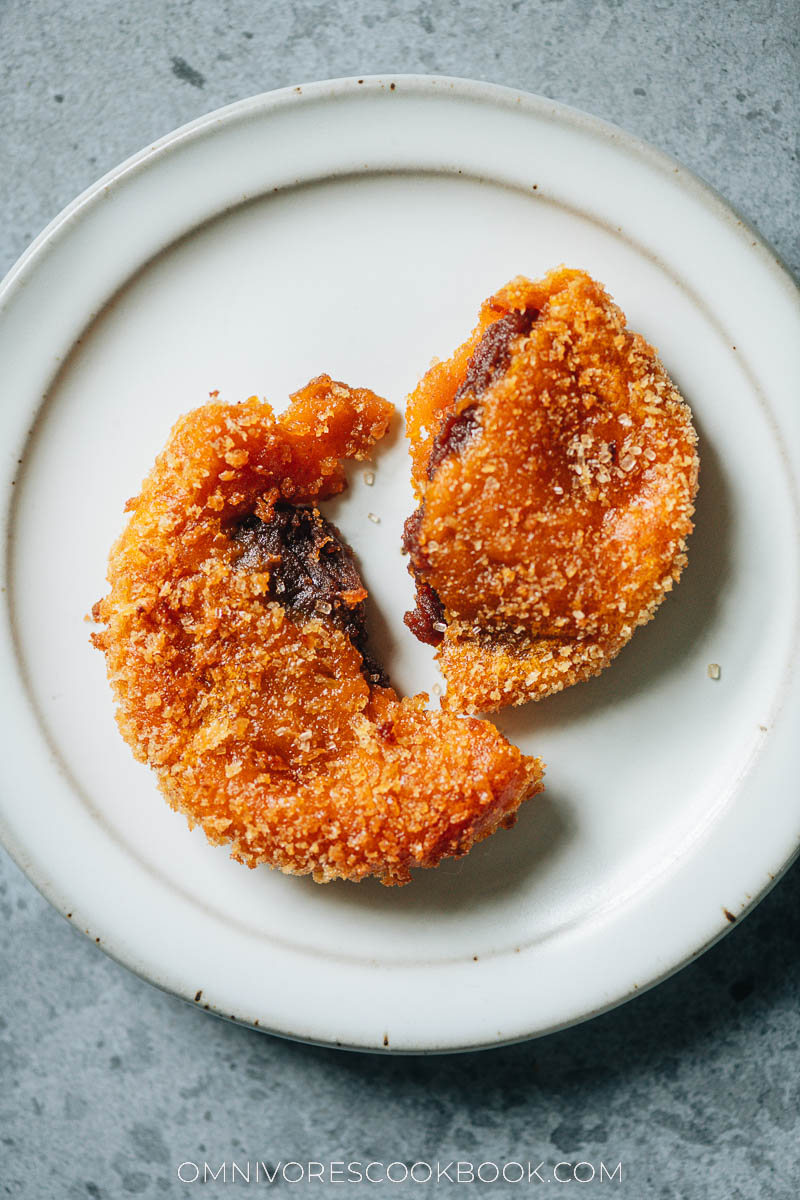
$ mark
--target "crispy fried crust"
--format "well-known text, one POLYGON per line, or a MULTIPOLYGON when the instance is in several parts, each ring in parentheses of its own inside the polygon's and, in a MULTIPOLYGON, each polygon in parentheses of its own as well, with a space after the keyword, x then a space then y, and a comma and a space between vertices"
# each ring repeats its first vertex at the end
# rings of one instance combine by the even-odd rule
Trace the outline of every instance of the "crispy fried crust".
POLYGON ((558 268, 536 283, 519 277, 484 303, 472 337, 447 361, 431 368, 407 401, 414 487, 421 506, 406 529, 412 574, 427 588, 423 601, 429 610, 431 588, 441 603, 439 661, 449 686, 442 704, 456 712, 489 711, 543 697, 601 671, 630 639, 636 626, 648 622, 684 567, 698 474, 697 441, 689 410, 649 344, 626 328, 624 316, 601 287, 584 272, 558 268))
MULTIPOLYGON (((179 419, 139 495, 128 503, 130 522, 109 556, 109 593, 92 611, 105 628, 92 639, 105 654, 121 732, 137 757, 153 767, 169 804, 203 827, 210 842, 231 844, 233 857, 251 867, 263 863, 322 881, 376 876, 388 885, 408 882, 410 867, 436 865, 444 856, 459 856, 500 825, 509 825, 521 801, 541 788, 542 763, 513 748, 490 724, 426 711, 426 695, 400 701, 391 688, 376 686, 364 677, 362 656, 348 633, 347 615, 334 622, 329 599, 309 614, 307 590, 302 591, 303 610, 285 607, 276 599, 267 558, 260 557, 259 522, 269 523, 277 512, 287 529, 286 504, 312 505, 344 488, 341 457, 363 458, 388 425, 392 407, 369 391, 351 389, 322 375, 294 396, 289 410, 277 421, 268 405, 253 398, 240 405, 209 404, 179 419)), ((331 575, 335 604, 359 606, 366 592, 354 584, 346 548, 333 547, 337 559, 331 575)), ((321 554, 332 535, 314 514, 300 529, 306 543, 321 554)))

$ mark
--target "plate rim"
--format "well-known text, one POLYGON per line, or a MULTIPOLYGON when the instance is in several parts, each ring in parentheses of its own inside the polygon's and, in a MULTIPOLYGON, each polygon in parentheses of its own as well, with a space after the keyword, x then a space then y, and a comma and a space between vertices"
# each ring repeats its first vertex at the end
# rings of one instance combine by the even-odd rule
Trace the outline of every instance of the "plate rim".
POLYGON ((0 281, 0 312, 21 271, 48 245, 65 224, 113 184, 142 169, 183 142, 202 135, 214 127, 266 109, 275 110, 284 105, 330 98, 358 87, 365 95, 394 88, 396 84, 441 95, 444 88, 463 97, 509 107, 522 107, 546 117, 550 113, 612 141, 666 173, 674 174, 721 218, 741 227, 744 236, 752 239, 779 280, 788 285, 800 310, 800 283, 788 263, 748 219, 694 168, 687 167, 681 160, 621 126, 571 104, 510 86, 463 76, 399 72, 401 73, 337 76, 256 93, 210 111, 179 126, 130 155, 102 175, 64 206, 29 243, 0 281))
MULTIPOLYGON (((240 100, 185 124, 123 161, 76 197, 45 228, 16 261, 0 285, 0 319, 19 288, 60 238, 68 237, 72 222, 91 212, 109 190, 144 171, 158 158, 170 154, 179 146, 246 117, 275 112, 284 106, 325 101, 358 90, 366 97, 388 92, 395 84, 430 97, 454 94, 459 98, 502 107, 524 108, 541 118, 569 123, 617 146, 673 177, 745 239, 779 283, 787 287, 800 317, 800 297, 790 270, 762 237, 704 180, 662 151, 610 123, 568 105, 499 85, 452 76, 401 75, 348 77, 287 87, 240 100)), ((667 964, 664 970, 606 1002, 558 1024, 505 1037, 436 1046, 391 1046, 387 1049, 412 1053, 478 1049, 520 1041, 586 1020, 639 994, 695 959, 732 927, 733 923, 721 913, 719 922, 703 941, 688 950, 681 960, 667 964)), ((0 835, 11 856, 50 903, 65 915, 66 910, 44 868, 30 860, 22 844, 17 842, 0 809, 0 835)), ((143 963, 136 963, 104 939, 100 948, 140 977, 191 1003, 193 988, 163 981, 143 963)), ((798 843, 736 917, 750 911, 766 894, 797 857, 798 843)), ((284 1037, 326 1045, 342 1045, 331 1038, 260 1025, 257 1018, 235 1018, 284 1037)), ((372 1038, 347 1044, 351 1049, 380 1050, 388 1048, 372 1038)))

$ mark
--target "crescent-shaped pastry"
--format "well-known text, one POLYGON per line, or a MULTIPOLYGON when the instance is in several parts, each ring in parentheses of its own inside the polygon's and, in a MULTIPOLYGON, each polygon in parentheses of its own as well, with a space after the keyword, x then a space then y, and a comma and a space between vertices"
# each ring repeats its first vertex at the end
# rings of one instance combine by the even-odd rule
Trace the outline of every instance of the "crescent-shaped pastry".
POLYGON ((168 803, 203 828, 210 842, 230 844, 234 858, 252 867, 262 863, 321 881, 377 876, 384 884, 405 884, 413 867, 434 867, 444 856, 460 856, 499 826, 510 825, 522 800, 541 789, 542 763, 512 747, 489 723, 426 710, 426 695, 400 701, 366 651, 364 589, 350 549, 318 510, 318 502, 345 487, 341 458, 363 458, 388 425, 393 408, 368 390, 352 389, 323 375, 295 394, 287 413, 276 419, 269 406, 253 397, 240 405, 208 404, 179 419, 138 496, 128 503, 131 519, 109 556, 109 593, 92 611, 104 628, 92 640, 105 654, 121 732, 137 757, 152 766, 168 803))

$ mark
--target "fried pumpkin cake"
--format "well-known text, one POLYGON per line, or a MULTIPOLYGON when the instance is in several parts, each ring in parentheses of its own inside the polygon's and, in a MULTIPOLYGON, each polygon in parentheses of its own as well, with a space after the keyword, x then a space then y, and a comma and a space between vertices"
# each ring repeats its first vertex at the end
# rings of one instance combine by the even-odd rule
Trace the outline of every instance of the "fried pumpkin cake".
POLYGON ((417 637, 437 646, 437 659, 448 684, 442 706, 454 712, 492 711, 549 695, 602 671, 643 623, 648 622, 683 570, 698 478, 697 439, 689 410, 650 345, 627 327, 625 317, 600 284, 581 271, 561 267, 536 283, 519 276, 483 303, 475 331, 449 360, 433 365, 407 400, 407 424, 418 509, 406 522, 404 543, 417 589, 416 608, 404 618, 417 637))
POLYGON ((167 802, 203 828, 211 843, 228 843, 235 859, 252 867, 264 862, 292 874, 311 874, 318 882, 376 876, 385 884, 405 884, 413 867, 434 867, 445 856, 459 856, 498 827, 512 824, 521 801, 541 789, 542 763, 511 746, 491 724, 426 710, 427 695, 400 700, 367 652, 363 586, 353 555, 317 504, 346 486, 341 459, 365 457, 387 428, 393 408, 374 394, 320 377, 296 394, 282 417, 254 397, 239 405, 210 403, 179 419, 138 496, 129 502, 130 521, 109 555, 109 593, 92 613, 105 628, 92 639, 105 654, 120 731, 138 758, 153 767, 167 802))

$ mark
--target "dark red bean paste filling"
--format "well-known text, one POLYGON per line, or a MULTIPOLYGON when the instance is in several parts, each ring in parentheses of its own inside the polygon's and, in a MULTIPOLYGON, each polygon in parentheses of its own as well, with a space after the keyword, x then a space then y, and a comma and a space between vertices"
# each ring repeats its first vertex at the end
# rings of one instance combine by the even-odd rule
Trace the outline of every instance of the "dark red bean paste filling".
POLYGON ((349 606, 344 594, 363 589, 363 583, 352 551, 336 528, 314 508, 299 507, 277 501, 272 510, 272 519, 266 523, 254 515, 243 516, 228 533, 241 551, 234 564, 240 570, 270 572, 269 598, 279 603, 292 619, 307 620, 313 617, 330 622, 347 635, 362 657, 362 673, 369 684, 388 686, 388 677, 369 654, 364 601, 349 606))
POLYGON ((460 453, 474 437, 480 426, 477 411, 477 405, 472 404, 460 413, 449 411, 444 415, 432 445, 427 467, 427 478, 431 480, 442 462, 450 455, 460 453))
POLYGON ((444 608, 436 591, 428 583, 418 580, 416 582, 415 608, 404 614, 404 622, 417 639, 424 643, 436 646, 442 641, 444 634, 443 628, 436 628, 445 624, 444 608))
MULTIPOLYGON (((518 338, 528 333, 539 315, 539 310, 532 308, 527 310, 510 312, 486 328, 468 364, 465 377, 455 394, 452 409, 444 414, 432 445, 427 466, 427 478, 431 481, 442 462, 451 455, 460 453, 480 431, 479 406, 477 402, 483 395, 508 369, 511 359, 511 345, 518 338), (455 412, 456 404, 469 394, 474 401, 459 413, 455 412)), ((419 533, 424 513, 424 503, 405 521, 403 548, 410 557, 410 570, 416 582, 416 607, 404 615, 404 622, 420 641, 437 646, 444 636, 441 627, 445 623, 444 608, 435 590, 423 578, 427 563, 419 542, 419 533)))
POLYGON ((480 428, 477 405, 473 403, 457 414, 455 408, 460 400, 469 395, 476 401, 506 372, 510 364, 512 341, 528 333, 540 312, 534 308, 523 311, 512 311, 492 324, 486 329, 469 361, 465 378, 454 395, 453 410, 445 414, 433 442, 427 466, 427 478, 432 479, 441 462, 451 454, 458 453, 465 447, 480 428))
POLYGON ((431 645, 437 645, 442 641, 445 618, 444 608, 436 591, 420 577, 428 564, 419 542, 419 530, 424 512, 424 503, 405 520, 402 546, 404 552, 410 556, 410 570, 415 579, 416 591, 415 608, 404 614, 404 622, 418 640, 431 645))

